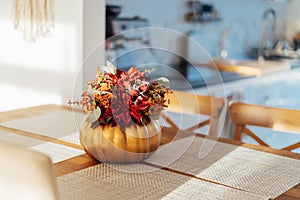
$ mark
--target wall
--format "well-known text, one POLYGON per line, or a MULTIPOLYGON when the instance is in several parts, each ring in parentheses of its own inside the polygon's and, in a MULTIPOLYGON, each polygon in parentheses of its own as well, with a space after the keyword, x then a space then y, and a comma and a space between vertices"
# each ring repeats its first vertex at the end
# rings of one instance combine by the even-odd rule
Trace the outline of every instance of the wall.
MULTIPOLYGON (((74 87, 79 90, 78 85, 74 86, 76 81, 82 83, 83 75, 81 68, 83 64, 83 60, 90 51, 100 42, 104 40, 104 15, 105 11, 104 6, 104 1, 94 0, 85 1, 81 0, 54 0, 54 10, 55 26, 49 37, 39 39, 35 42, 28 42, 23 40, 21 35, 18 31, 13 29, 12 18, 12 0, 0 0, 0 86, 0 111, 16 109, 45 104, 61 104, 66 105, 67 100, 72 99, 73 91, 74 87), (99 12, 89 12, 90 8, 98 9, 99 12)), ((93 60, 90 64, 93 66, 99 65, 98 61, 93 60)), ((100 47, 100 56, 104 54, 100 47)), ((81 96, 75 96, 78 100, 81 96)), ((83 78, 87 79, 88 75, 83 78)))
POLYGON ((300 1, 298 0, 290 0, 288 3, 286 13, 286 17, 285 21, 286 25, 284 28, 284 32, 287 40, 290 41, 292 41, 293 36, 298 32, 300 32, 300 14, 299 10, 300 6, 300 1))
POLYGON ((84 11, 83 20, 83 24, 84 28, 83 29, 83 57, 84 61, 83 66, 84 70, 83 73, 83 77, 84 81, 81 83, 84 83, 92 79, 94 79, 96 70, 95 69, 97 66, 105 64, 105 40, 104 42, 105 36, 105 0, 84 0, 83 11, 84 11))
POLYGON ((62 104, 72 97, 72 86, 82 59, 82 2, 70 0, 59 1, 55 1, 54 13, 55 21, 55 27, 49 37, 39 39, 35 42, 28 42, 23 40, 21 35, 18 31, 13 29, 12 22, 12 0, 0 0, 1 4, 0 11, 0 53, 0 65, 1 69, 0 80, 0 111, 8 110, 50 103, 62 104))
MULTIPOLYGON (((279 16, 279 24, 281 23, 284 13, 286 5, 286 1, 276 1, 279 3, 269 3, 269 1, 263 0, 253 0, 249 1, 233 0, 228 0, 224 1, 218 0, 203 0, 201 2, 214 4, 216 9, 220 12, 222 20, 220 22, 206 23, 184 23, 184 14, 189 10, 185 0, 167 0, 163 1, 155 0, 151 1, 143 0, 133 0, 129 1, 115 0, 107 0, 107 4, 120 5, 122 6, 122 12, 119 17, 132 17, 137 15, 150 20, 150 26, 155 26, 174 29, 189 35, 206 49, 211 56, 214 57, 218 55, 218 51, 220 47, 221 34, 224 30, 226 32, 225 43, 225 47, 229 53, 229 57, 238 58, 246 58, 246 51, 250 48, 258 46, 258 42, 261 18, 264 11, 269 8, 274 8, 279 16)), ((173 43, 168 40, 164 40, 160 38, 168 38, 168 36, 164 36, 160 37, 152 37, 152 44, 165 42, 165 45, 169 45, 173 43)), ((187 54, 192 58, 197 58, 198 55, 191 48, 187 54)), ((180 48, 180 46, 178 45, 173 48, 180 48)))

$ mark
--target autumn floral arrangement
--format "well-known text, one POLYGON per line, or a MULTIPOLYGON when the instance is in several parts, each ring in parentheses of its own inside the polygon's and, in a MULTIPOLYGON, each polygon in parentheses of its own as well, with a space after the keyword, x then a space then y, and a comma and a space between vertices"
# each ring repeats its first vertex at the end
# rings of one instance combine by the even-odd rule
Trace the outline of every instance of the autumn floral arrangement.
POLYGON ((96 78, 92 81, 87 83, 87 88, 82 95, 82 100, 78 103, 82 104, 83 110, 88 114, 87 121, 91 123, 94 128, 95 128, 99 125, 111 124, 111 126, 116 126, 125 127, 135 123, 135 124, 144 125, 148 123, 153 119, 158 119, 160 113, 168 104, 168 100, 165 95, 172 92, 168 87, 169 80, 163 77, 153 80, 147 80, 147 74, 152 72, 149 70, 141 71, 132 66, 128 71, 119 70, 111 63, 107 62, 107 66, 102 66, 97 68, 97 73, 96 78))

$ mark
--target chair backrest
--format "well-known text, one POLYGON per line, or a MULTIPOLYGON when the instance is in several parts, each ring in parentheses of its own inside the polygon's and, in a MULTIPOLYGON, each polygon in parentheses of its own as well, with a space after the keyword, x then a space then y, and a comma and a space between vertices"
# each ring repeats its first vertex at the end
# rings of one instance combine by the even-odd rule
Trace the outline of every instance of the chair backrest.
MULTIPOLYGON (((248 135, 258 142, 261 145, 266 146, 270 146, 267 144, 250 130, 245 126, 249 125, 270 128, 277 131, 300 133, 300 110, 294 110, 265 106, 248 104, 240 102, 234 102, 230 104, 230 113, 231 121, 235 124, 234 139, 237 140, 242 140, 242 132, 248 135)), ((286 150, 292 150, 300 147, 300 142, 296 142, 296 143, 282 149, 286 150)))
POLYGON ((0 142, 0 195, 1 199, 10 199, 14 200, 20 199, 29 200, 54 200, 58 199, 58 195, 56 186, 54 168, 51 162, 50 158, 42 154, 25 149, 22 148, 15 145, 0 142))
MULTIPOLYGON (((166 109, 166 111, 171 112, 183 114, 197 114, 209 116, 210 118, 203 121, 198 122, 185 130, 194 131, 206 125, 210 125, 209 132, 208 134, 211 136, 216 136, 217 126, 219 117, 224 105, 224 101, 222 98, 218 98, 210 96, 206 96, 196 95, 192 93, 185 92, 173 90, 172 94, 168 94, 166 98, 170 100, 170 103, 166 109)), ((174 122, 168 117, 163 113, 160 115, 173 127, 179 129, 176 123, 174 122)))

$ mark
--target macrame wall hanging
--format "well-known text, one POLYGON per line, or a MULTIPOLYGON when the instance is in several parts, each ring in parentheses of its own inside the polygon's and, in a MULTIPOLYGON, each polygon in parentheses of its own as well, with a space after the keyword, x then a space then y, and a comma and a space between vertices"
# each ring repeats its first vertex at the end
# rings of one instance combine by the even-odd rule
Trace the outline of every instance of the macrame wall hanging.
POLYGON ((24 39, 30 41, 34 41, 39 38, 47 36, 52 28, 54 24, 53 15, 53 0, 13 0, 13 18, 14 28, 19 30, 22 34, 24 39))

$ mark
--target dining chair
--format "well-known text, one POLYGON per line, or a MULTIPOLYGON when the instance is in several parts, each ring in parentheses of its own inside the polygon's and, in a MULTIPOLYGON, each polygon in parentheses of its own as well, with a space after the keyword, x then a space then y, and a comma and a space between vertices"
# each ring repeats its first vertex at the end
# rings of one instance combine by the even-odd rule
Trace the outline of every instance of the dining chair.
MULTIPOLYGON (((172 113, 178 113, 182 115, 203 115, 208 116, 208 119, 204 119, 203 121, 192 121, 196 124, 192 124, 189 128, 185 128, 184 131, 192 131, 197 132, 197 129, 209 125, 208 135, 212 137, 216 137, 218 129, 218 121, 219 117, 224 105, 224 99, 210 96, 205 96, 197 95, 192 93, 174 90, 169 94, 166 97, 170 102, 168 106, 165 110, 172 113)), ((182 130, 178 125, 178 123, 171 119, 166 113, 162 112, 161 117, 173 128, 180 130, 182 130)))
MULTIPOLYGON (((277 131, 300 133, 300 110, 295 110, 287 109, 258 105, 249 104, 241 102, 231 102, 229 106, 231 121, 235 126, 234 135, 234 139, 241 141, 242 139, 242 133, 244 133, 252 138, 261 145, 266 146, 270 146, 246 126, 255 126, 267 128, 277 131)), ((300 147, 300 141, 295 143, 281 149, 290 151, 296 149, 300 147)))
POLYGON ((49 157, 43 154, 26 149, 13 144, 5 143, 0 141, 0 199, 8 199, 15 200, 19 199, 26 200, 56 200, 59 198, 56 183, 55 175, 55 171, 53 166, 49 157))

